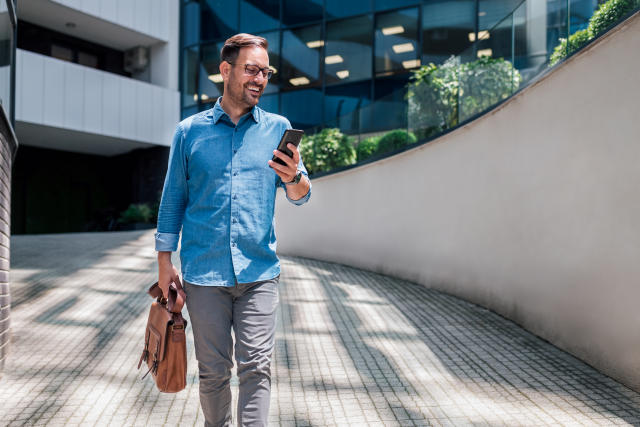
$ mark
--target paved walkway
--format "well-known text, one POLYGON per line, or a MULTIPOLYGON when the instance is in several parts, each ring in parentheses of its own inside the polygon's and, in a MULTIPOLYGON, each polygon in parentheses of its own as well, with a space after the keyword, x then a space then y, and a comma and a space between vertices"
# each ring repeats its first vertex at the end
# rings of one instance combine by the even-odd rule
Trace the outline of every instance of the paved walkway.
MULTIPOLYGON (((283 263, 270 425, 294 426, 561 425, 640 425, 640 395, 489 311, 414 284, 342 266, 297 258, 284 258, 283 263)), ((142 372, 136 370, 150 298, 143 292, 155 279, 155 256, 151 231, 139 232, 12 237, 12 350, 0 386, 0 425, 149 425, 203 425, 198 403, 198 382, 191 335, 188 349, 190 366, 187 389, 177 394, 159 394, 148 377, 141 381, 142 372)))

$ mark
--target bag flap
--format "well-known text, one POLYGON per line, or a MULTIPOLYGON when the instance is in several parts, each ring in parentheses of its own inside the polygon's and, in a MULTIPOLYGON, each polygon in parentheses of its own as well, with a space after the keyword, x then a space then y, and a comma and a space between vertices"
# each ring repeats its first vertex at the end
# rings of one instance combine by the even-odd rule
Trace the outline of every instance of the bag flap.
MULTIPOLYGON (((167 335, 169 332, 169 328, 172 322, 172 318, 171 313, 167 311, 165 307, 156 301, 154 301, 151 306, 151 307, 147 324, 147 328, 151 330, 153 334, 158 337, 160 346, 158 353, 158 361, 164 360, 165 353, 166 349, 167 335)), ((149 347, 149 358, 152 359, 156 350, 155 347, 149 347)))

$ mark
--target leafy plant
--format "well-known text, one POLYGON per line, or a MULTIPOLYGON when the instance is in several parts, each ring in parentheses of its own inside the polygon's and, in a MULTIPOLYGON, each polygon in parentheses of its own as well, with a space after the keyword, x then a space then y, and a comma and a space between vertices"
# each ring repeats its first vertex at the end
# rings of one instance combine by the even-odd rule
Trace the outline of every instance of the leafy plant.
POLYGON ((620 20, 634 9, 640 7, 640 0, 609 0, 601 5, 591 18, 588 27, 592 37, 595 37, 620 20))
POLYGON ((377 153, 384 153, 392 151, 416 142, 417 140, 416 136, 412 132, 408 132, 405 130, 399 129, 388 132, 380 138, 377 149, 377 153))
POLYGON ((357 154, 357 161, 360 162, 372 156, 377 153, 378 147, 378 143, 380 139, 380 136, 371 136, 360 141, 356 148, 357 154))
POLYGON ((120 215, 118 222, 126 224, 138 223, 139 222, 146 223, 150 223, 153 217, 154 213, 152 209, 148 204, 144 203, 140 204, 132 204, 124 211, 120 215))
POLYGON ((440 66, 429 64, 421 67, 415 71, 408 85, 409 115, 409 127, 417 130, 417 136, 421 138, 427 137, 443 131, 476 114, 482 112, 501 100, 511 95, 520 86, 521 76, 518 70, 513 67, 511 63, 501 58, 482 57, 476 61, 460 64, 459 58, 452 57, 440 66))
POLYGON ((554 49, 554 51, 550 57, 549 65, 552 66, 560 61, 570 54, 584 46, 587 42, 593 38, 589 29, 588 28, 576 32, 567 39, 560 38, 560 43, 554 49))
POLYGON ((303 137, 300 146, 300 150, 305 166, 310 174, 334 169, 340 167, 354 164, 356 160, 356 151, 353 144, 352 138, 344 134, 337 128, 326 128, 321 131, 313 135, 303 137))
POLYGON ((619 21, 625 16, 635 9, 640 7, 640 0, 609 0, 601 5, 593 14, 586 29, 580 30, 570 35, 568 39, 561 38, 559 43, 554 49, 549 61, 549 66, 552 66, 559 62, 567 56, 584 46, 591 40, 619 21))

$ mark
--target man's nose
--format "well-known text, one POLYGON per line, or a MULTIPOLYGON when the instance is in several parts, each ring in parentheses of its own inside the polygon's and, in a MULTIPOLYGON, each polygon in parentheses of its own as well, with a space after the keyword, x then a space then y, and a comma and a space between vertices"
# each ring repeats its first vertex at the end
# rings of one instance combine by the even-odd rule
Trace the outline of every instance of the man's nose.
POLYGON ((254 77, 253 75, 253 80, 254 82, 262 84, 263 83, 267 80, 262 71, 259 71, 254 77))

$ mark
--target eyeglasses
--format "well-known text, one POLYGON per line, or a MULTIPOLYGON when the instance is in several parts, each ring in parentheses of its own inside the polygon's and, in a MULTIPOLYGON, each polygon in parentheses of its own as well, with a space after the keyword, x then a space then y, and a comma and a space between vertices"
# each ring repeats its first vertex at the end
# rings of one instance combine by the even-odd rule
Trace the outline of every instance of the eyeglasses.
POLYGON ((262 72, 263 77, 268 80, 272 77, 273 71, 268 67, 262 68, 256 65, 251 64, 228 63, 234 65, 245 65, 245 74, 252 76, 256 76, 260 72, 262 72))

